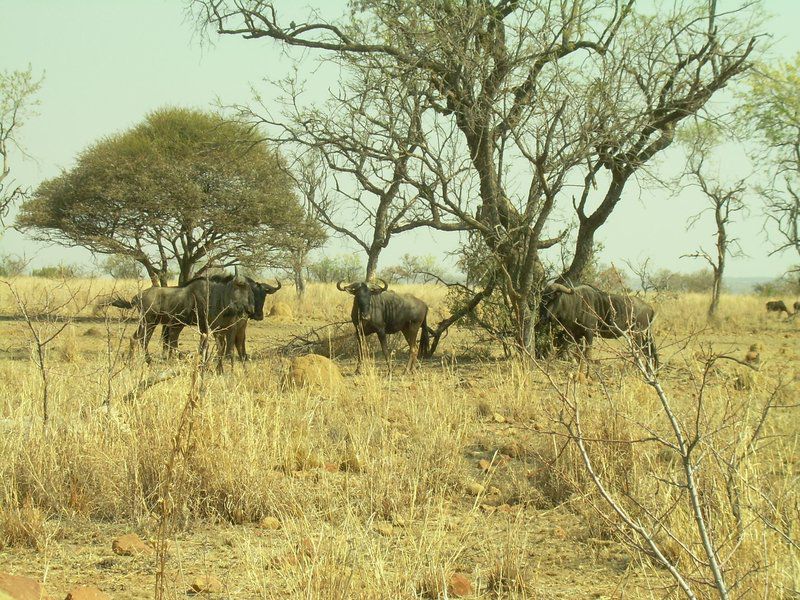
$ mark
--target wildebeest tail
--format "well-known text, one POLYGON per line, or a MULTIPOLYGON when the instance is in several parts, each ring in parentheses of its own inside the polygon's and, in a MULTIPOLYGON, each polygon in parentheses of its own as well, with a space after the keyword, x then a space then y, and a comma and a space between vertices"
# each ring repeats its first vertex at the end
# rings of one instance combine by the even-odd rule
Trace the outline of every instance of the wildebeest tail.
POLYGON ((98 304, 98 307, 103 308, 111 306, 118 308, 125 309, 131 309, 136 308, 136 304, 131 300, 125 300, 119 297, 114 297, 103 301, 98 304))
POLYGON ((429 354, 430 339, 429 332, 427 324, 427 314, 423 319, 421 327, 421 335, 420 340, 419 355, 426 358, 429 354))

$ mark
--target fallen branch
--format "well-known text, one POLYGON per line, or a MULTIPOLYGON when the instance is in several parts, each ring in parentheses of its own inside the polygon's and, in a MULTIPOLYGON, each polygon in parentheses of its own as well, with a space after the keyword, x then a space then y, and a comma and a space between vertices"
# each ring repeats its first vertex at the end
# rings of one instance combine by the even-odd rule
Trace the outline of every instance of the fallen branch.
POLYGON ((137 386, 122 397, 122 402, 129 402, 151 387, 157 384, 176 377, 179 373, 178 369, 167 369, 151 376, 141 381, 137 386))

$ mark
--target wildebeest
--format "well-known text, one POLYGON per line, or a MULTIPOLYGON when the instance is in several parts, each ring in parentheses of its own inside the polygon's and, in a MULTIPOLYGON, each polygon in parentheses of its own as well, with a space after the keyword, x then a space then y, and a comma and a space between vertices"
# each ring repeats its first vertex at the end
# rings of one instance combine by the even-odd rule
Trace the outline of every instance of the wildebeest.
POLYGON ((428 308, 424 302, 412 295, 396 293, 388 290, 388 285, 385 281, 380 280, 383 285, 379 286, 365 282, 354 282, 345 286, 343 281, 337 282, 337 289, 354 295, 351 318, 356 330, 358 361, 356 373, 360 373, 364 351, 363 345, 365 338, 373 333, 377 334, 386 363, 390 367, 386 335, 402 332, 409 346, 409 357, 405 371, 410 371, 416 363, 418 351, 427 354, 429 341, 429 334, 426 321, 428 308), (420 329, 422 330, 418 348, 416 338, 420 329))
MULTIPOLYGON (((254 293, 244 277, 236 275, 225 282, 216 281, 203 277, 197 277, 178 287, 152 287, 139 293, 129 301, 118 299, 113 300, 110 305, 125 309, 137 308, 140 313, 139 325, 131 341, 132 347, 137 341, 142 347, 149 361, 148 345, 156 326, 160 324, 167 326, 197 324, 201 333, 201 351, 205 350, 209 332, 218 335, 225 332, 242 318, 253 314, 255 310, 254 293)), ((219 358, 218 371, 222 369, 222 357, 219 358)))
POLYGON ((658 366, 658 358, 652 335, 652 324, 656 314, 653 308, 639 298, 605 292, 589 285, 570 287, 553 282, 544 289, 538 318, 544 323, 551 322, 561 327, 566 337, 576 343, 585 342, 584 355, 588 361, 594 335, 604 338, 617 338, 629 335, 636 346, 644 352, 652 361, 654 365, 658 366))
MULTIPOLYGON (((247 360, 246 345, 246 331, 248 318, 242 318, 227 329, 224 339, 220 339, 221 334, 217 336, 218 349, 228 358, 233 359, 232 352, 235 347, 239 358, 243 361, 247 360)), ((264 318, 263 309, 267 295, 276 293, 283 286, 279 280, 277 286, 272 286, 266 283, 257 282, 251 278, 244 276, 254 293, 254 312, 248 319, 260 321, 264 318)), ((195 325, 181 320, 169 325, 165 325, 162 340, 165 352, 169 355, 177 351, 179 337, 185 325, 195 325)), ((233 275, 211 275, 208 280, 218 283, 227 283, 233 275)))
MULTIPOLYGON (((785 304, 781 299, 776 301, 766 301, 766 308, 767 312, 775 312, 779 314, 784 311, 787 315, 787 317, 792 315, 788 310, 785 304)), ((800 303, 795 303, 795 310, 797 310, 797 307, 800 303)))

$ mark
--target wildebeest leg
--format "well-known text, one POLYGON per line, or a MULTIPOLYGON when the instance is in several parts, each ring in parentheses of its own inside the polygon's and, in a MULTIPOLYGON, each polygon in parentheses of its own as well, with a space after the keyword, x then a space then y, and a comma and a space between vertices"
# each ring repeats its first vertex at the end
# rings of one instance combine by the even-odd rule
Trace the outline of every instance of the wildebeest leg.
POLYGON ((392 369, 389 356, 386 337, 386 333, 382 331, 376 331, 386 363, 390 373, 392 369))
POLYGON ((151 360, 148 349, 149 343, 152 336, 155 330, 156 324, 143 321, 139 328, 142 328, 140 341, 145 355, 146 362, 151 362, 151 360))
POLYGON ((409 346, 409 356, 405 371, 407 373, 411 371, 417 363, 418 348, 416 338, 420 327, 412 327, 403 330, 403 334, 409 346))
POLYGON ((218 375, 224 374, 224 359, 226 358, 228 351, 228 331, 222 331, 214 334, 216 344, 217 356, 217 364, 216 371, 218 375))
POLYGON ((581 352, 586 369, 586 376, 589 376, 591 360, 591 354, 593 338, 594 336, 592 332, 588 331, 583 334, 582 338, 583 346, 581 352))
POLYGON ((357 358, 357 362, 356 375, 361 373, 362 364, 365 359, 366 337, 364 334, 363 328, 356 327, 357 358))
POLYGON ((174 355, 178 355, 178 341, 183 328, 185 327, 183 323, 176 323, 166 324, 162 326, 162 338, 163 350, 169 359, 174 355))
POLYGON ((240 360, 244 363, 248 360, 248 356, 246 352, 246 337, 244 329, 238 330, 235 337, 235 344, 236 350, 240 360))

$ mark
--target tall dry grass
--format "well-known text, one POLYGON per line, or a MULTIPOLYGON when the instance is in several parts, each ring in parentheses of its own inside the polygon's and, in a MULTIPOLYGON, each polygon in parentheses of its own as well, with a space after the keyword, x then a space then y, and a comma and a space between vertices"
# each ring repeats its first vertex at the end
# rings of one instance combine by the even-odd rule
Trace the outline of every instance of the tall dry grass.
MULTIPOLYGON (((195 411, 193 431, 173 509, 179 529, 190 531, 199 520, 242 526, 272 515, 282 523, 280 547, 234 532, 234 545, 247 575, 242 597, 278 597, 278 589, 313 598, 395 597, 443 593, 442 583, 455 570, 469 571, 481 593, 515 597, 547 597, 532 570, 532 524, 521 515, 566 510, 581 522, 565 542, 599 549, 631 537, 601 500, 565 430, 563 406, 546 376, 569 391, 581 406, 583 431, 599 474, 622 503, 643 520, 659 517, 655 534, 672 559, 692 577, 703 576, 690 557, 699 542, 681 490, 668 483, 679 476, 673 455, 654 443, 634 441, 668 431, 656 397, 630 364, 614 356, 622 346, 615 341, 600 349, 597 370, 589 382, 575 382, 573 364, 545 363, 543 373, 514 362, 469 362, 458 352, 464 335, 456 331, 442 349, 451 359, 429 362, 413 377, 388 376, 380 364, 362 377, 348 379, 345 389, 329 393, 285 386, 282 360, 276 357, 207 380, 207 392, 195 411), (501 526, 485 520, 486 507, 509 506, 524 511, 501 526), (510 464, 485 472, 475 467, 478 456, 501 461, 510 456, 510 464), (375 534, 381 522, 394 526, 392 535, 375 534)), ((73 323, 57 341, 52 363, 50 422, 42 424, 37 373, 25 355, 28 342, 19 321, 0 321, 5 355, 0 354, 0 546, 47 546, 76 520, 127 522, 154 535, 172 442, 191 384, 191 362, 178 363, 178 375, 145 391, 132 403, 119 400, 154 369, 135 357, 111 378, 106 357, 130 329, 96 315, 97 321, 73 323)), ((752 342, 761 345, 762 368, 738 384, 743 367, 732 362, 716 365, 704 390, 703 450, 699 465, 704 505, 730 581, 742 580, 736 597, 790 598, 800 585, 798 487, 797 369, 800 364, 796 324, 764 314, 761 298, 724 296, 719 321, 711 328, 705 323, 705 297, 687 295, 659 301, 657 338, 668 361, 662 375, 683 423, 695 420, 702 365, 697 359, 709 346, 741 356, 752 342), (767 400, 780 382, 784 382, 756 451, 747 447, 767 400), (733 479, 740 495, 739 518, 733 514, 725 458, 741 456, 733 479)), ((290 322, 253 324, 253 339, 266 345, 276 327, 300 331, 312 324, 348 319, 351 297, 330 286, 312 285, 301 301, 287 288, 269 300, 291 303, 295 316, 290 322)), ((635 578, 658 597, 669 578, 643 553, 636 554, 635 578)), ((136 292, 133 282, 76 281, 85 296, 136 292)), ((397 286, 430 302, 434 319, 443 313, 444 290, 431 286, 397 286)), ((14 283, 32 299, 52 282, 20 279, 14 283)), ((0 315, 15 315, 9 296, 0 290, 0 315)))

